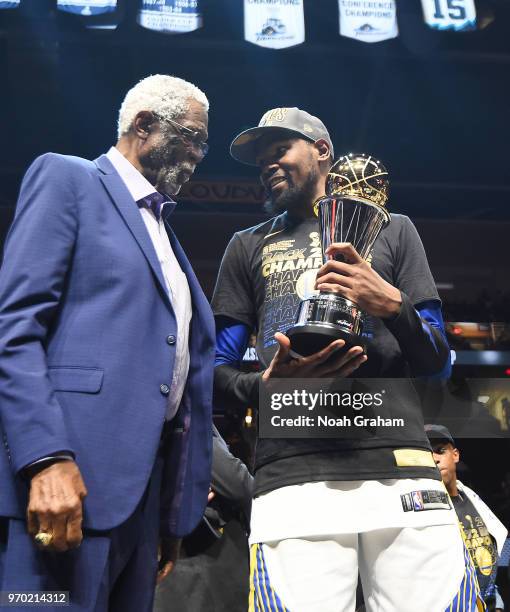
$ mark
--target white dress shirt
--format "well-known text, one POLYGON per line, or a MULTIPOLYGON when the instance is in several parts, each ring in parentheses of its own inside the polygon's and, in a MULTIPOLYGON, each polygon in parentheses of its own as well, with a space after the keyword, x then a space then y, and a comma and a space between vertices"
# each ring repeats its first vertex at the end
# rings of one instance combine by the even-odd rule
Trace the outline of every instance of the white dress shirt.
MULTIPOLYGON (((143 207, 139 209, 160 263, 166 287, 177 320, 176 351, 173 373, 168 400, 166 419, 170 420, 176 413, 182 398, 188 374, 190 358, 189 349, 189 330, 192 313, 192 304, 188 281, 179 264, 171 247, 162 216, 158 220, 150 209, 143 207)), ((123 181, 135 201, 132 206, 137 206, 135 202, 157 191, 155 187, 113 146, 106 155, 123 181)))

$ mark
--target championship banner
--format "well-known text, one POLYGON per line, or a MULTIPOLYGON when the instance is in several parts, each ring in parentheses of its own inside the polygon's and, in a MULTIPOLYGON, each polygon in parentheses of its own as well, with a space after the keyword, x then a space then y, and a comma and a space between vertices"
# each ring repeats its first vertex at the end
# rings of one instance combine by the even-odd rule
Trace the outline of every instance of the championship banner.
POLYGON ((340 35, 369 43, 377 42, 394 38, 398 36, 398 28, 396 16, 396 4, 394 0, 382 0, 378 1, 370 0, 339 0, 340 35))
POLYGON ((57 8, 62 11, 87 16, 98 15, 115 11, 117 4, 117 0, 57 0, 57 8))
POLYGON ((476 28, 476 10, 474 0, 422 0, 422 4, 424 19, 428 26, 434 29, 441 30, 447 30, 462 31, 471 30, 476 28))
POLYGON ((7 9, 16 8, 19 6, 20 0, 0 0, 0 9, 7 9))
POLYGON ((138 14, 137 21, 142 27, 156 31, 174 34, 183 33, 187 33, 199 29, 202 25, 202 16, 199 6, 199 0, 140 0, 141 7, 138 14))
POLYGON ((265 48, 279 49, 291 47, 303 43, 305 39, 303 0, 244 0, 244 20, 245 40, 265 48))

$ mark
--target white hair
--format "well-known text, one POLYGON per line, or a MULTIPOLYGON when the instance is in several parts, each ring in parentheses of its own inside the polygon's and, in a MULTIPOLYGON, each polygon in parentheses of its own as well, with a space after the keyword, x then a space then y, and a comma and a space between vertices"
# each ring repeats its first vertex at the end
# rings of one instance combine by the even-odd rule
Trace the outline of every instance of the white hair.
POLYGON ((204 106, 206 111, 209 109, 209 102, 204 93, 196 86, 178 77, 157 74, 144 78, 128 91, 119 110, 118 127, 118 138, 128 133, 137 114, 141 111, 151 111, 165 119, 177 119, 185 114, 189 109, 189 100, 193 99, 204 106))

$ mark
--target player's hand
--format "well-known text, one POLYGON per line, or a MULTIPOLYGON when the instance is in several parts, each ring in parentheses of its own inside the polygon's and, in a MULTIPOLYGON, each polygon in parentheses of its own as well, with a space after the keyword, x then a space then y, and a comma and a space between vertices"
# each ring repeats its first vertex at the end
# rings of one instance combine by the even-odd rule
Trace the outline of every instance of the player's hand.
POLYGON ((339 353, 338 357, 334 357, 335 352, 344 347, 346 341, 342 340, 334 341, 317 353, 306 357, 292 358, 290 354, 291 342, 289 338, 281 333, 276 333, 275 338, 279 345, 278 349, 268 368, 263 372, 262 379, 265 383, 271 378, 295 378, 347 377, 368 359, 363 353, 362 347, 358 346, 353 347, 344 353, 339 353))
POLYGON ((82 521, 83 515, 82 502, 86 495, 87 491, 77 464, 71 460, 55 462, 44 468, 32 477, 30 483, 29 501, 27 509, 27 517, 28 531, 32 537, 41 532, 51 534, 51 542, 45 546, 40 546, 41 550, 63 552, 79 546, 83 538, 82 531, 82 521))
POLYGON ((344 262, 331 259, 318 270, 315 288, 324 291, 337 293, 358 305, 360 309, 373 316, 381 318, 391 318, 399 314, 402 301, 400 291, 382 278, 358 253, 351 243, 332 243, 326 251, 327 255, 333 257, 338 254, 343 255, 344 262))
POLYGON ((172 538, 160 538, 159 558, 157 580, 157 584, 160 584, 173 570, 177 561, 182 543, 182 539, 172 538))

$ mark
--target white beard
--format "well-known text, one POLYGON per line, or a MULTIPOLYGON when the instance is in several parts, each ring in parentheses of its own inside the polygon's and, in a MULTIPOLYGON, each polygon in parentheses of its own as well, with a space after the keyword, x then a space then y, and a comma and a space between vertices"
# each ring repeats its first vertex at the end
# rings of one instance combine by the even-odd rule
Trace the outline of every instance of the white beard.
POLYGON ((152 150, 151 158, 152 164, 160 168, 157 172, 156 186, 158 190, 166 193, 169 195, 176 195, 180 190, 182 184, 188 180, 195 170, 195 164, 185 161, 173 165, 168 154, 167 144, 166 143, 152 150))
POLYGON ((159 191, 166 193, 169 195, 176 195, 180 191, 181 185, 179 182, 179 175, 181 170, 180 166, 174 166, 169 168, 164 168, 158 173, 157 182, 157 187, 159 191))

